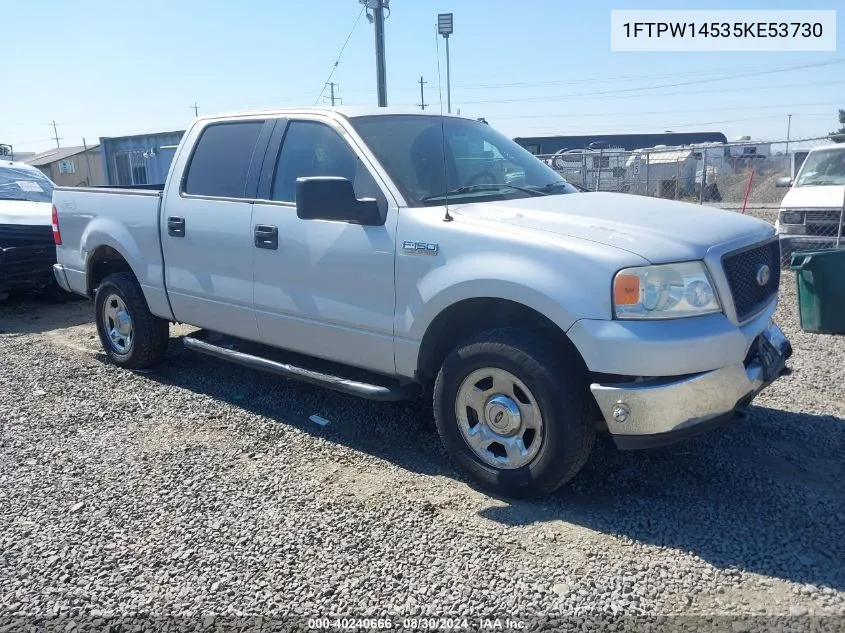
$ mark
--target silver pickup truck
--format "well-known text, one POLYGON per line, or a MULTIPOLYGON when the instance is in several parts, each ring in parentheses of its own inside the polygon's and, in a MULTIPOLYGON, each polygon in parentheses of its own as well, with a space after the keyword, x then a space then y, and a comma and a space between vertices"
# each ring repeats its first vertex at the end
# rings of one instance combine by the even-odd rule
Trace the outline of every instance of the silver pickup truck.
POLYGON ((428 395, 441 438, 449 453, 479 484, 501 495, 545 495, 573 477, 587 461, 597 432, 609 432, 621 449, 669 444, 732 419, 783 372, 792 348, 772 320, 779 286, 778 243, 771 225, 740 214, 671 201, 611 193, 580 193, 545 164, 488 125, 466 118, 372 108, 368 110, 303 109, 198 118, 183 137, 162 190, 57 189, 52 200, 56 209, 57 279, 64 288, 94 298, 98 333, 111 361, 126 368, 149 367, 165 358, 170 321, 201 327, 183 341, 191 350, 366 398, 393 400, 428 395))

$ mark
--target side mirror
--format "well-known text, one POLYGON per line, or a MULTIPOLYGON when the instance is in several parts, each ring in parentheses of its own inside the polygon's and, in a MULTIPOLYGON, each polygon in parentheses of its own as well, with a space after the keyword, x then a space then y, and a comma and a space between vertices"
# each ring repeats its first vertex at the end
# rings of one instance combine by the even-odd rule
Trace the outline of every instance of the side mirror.
POLYGON ((362 225, 380 225, 384 224, 376 199, 364 199, 358 200, 355 196, 353 185, 348 179, 340 177, 309 177, 296 179, 296 203, 297 215, 300 219, 313 220, 317 219, 339 221, 362 225))
POLYGON ((778 188, 787 188, 792 186, 793 182, 790 177, 781 177, 776 180, 775 185, 778 188))

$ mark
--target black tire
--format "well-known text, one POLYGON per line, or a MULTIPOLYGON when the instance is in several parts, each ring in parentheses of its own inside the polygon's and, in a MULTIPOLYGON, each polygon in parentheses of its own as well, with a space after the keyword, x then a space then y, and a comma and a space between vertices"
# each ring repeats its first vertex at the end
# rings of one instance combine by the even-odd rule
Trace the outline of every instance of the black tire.
POLYGON ((97 289, 95 297, 95 319, 99 337, 109 359, 119 366, 130 369, 141 369, 151 367, 163 361, 169 342, 169 322, 153 315, 149 309, 139 283, 131 272, 119 272, 106 276, 97 289), (121 298, 131 319, 132 331, 132 341, 130 346, 123 352, 116 348, 109 336, 104 315, 104 307, 106 300, 115 295, 121 298))
POLYGON ((546 496, 573 478, 585 464, 593 448, 596 432, 585 367, 573 349, 551 346, 547 338, 534 330, 500 329, 485 332, 458 346, 445 360, 435 382, 434 393, 434 413, 439 434, 448 453, 481 487, 497 495, 522 498, 546 496), (463 437, 456 414, 456 403, 461 383, 473 372, 486 367, 501 368, 519 379, 533 394, 542 415, 543 433, 539 451, 528 464, 514 469, 496 468, 479 458, 463 437))

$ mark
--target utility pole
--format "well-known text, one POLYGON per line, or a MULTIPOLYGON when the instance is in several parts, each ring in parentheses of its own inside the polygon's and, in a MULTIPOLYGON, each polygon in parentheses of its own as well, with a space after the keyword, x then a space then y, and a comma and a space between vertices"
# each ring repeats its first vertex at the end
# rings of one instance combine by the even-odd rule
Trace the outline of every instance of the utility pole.
POLYGON ((334 107, 335 105, 335 85, 337 85, 333 82, 329 82, 330 90, 330 98, 331 106, 334 107))
POLYGON ((83 138, 84 155, 85 157, 87 168, 87 172, 85 180, 86 186, 94 186, 94 183, 92 181, 93 174, 90 161, 87 144, 85 138, 83 138))
POLYGON ((792 114, 788 114, 788 124, 786 144, 785 153, 788 159, 789 153, 789 146, 791 127, 791 122, 792 114))
POLYGON ((378 107, 387 107, 386 71, 384 29, 384 9, 389 0, 373 0, 375 4, 373 11, 375 38, 377 73, 378 107))
POLYGON ((423 76, 421 76, 418 83, 420 84, 420 91, 421 99, 420 106, 423 111, 426 106, 424 95, 424 85, 428 83, 423 79, 423 76))
POLYGON ((386 8, 389 14, 389 4, 390 0, 358 0, 360 4, 364 5, 368 21, 374 25, 375 37, 377 81, 378 107, 387 107, 386 71, 385 58, 384 23, 385 18, 384 11, 386 8), (371 9, 372 14, 368 13, 371 9))
POLYGON ((56 120, 53 120, 52 125, 54 129, 54 137, 53 137, 56 142, 57 148, 61 147, 59 141, 62 140, 62 137, 58 137, 57 129, 57 125, 55 121, 56 120))
POLYGON ((192 107, 191 106, 195 113, 195 117, 198 116, 198 106, 196 102, 196 100, 192 107))

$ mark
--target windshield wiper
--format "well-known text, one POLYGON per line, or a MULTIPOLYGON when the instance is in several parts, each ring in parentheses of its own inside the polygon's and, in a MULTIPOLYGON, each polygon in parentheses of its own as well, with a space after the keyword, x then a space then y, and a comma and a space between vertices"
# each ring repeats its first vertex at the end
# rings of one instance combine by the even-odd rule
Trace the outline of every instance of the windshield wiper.
POLYGON ((552 191, 558 187, 563 187, 572 184, 567 181, 555 181, 557 182, 552 182, 536 188, 535 187, 534 191, 544 192, 548 192, 552 191))
POLYGON ((477 184, 464 186, 458 188, 441 194, 425 196, 420 200, 426 201, 469 192, 476 191, 492 190, 504 188, 521 191, 527 193, 532 196, 544 196, 548 194, 538 189, 534 189, 525 187, 517 186, 506 183, 481 183, 477 184))

